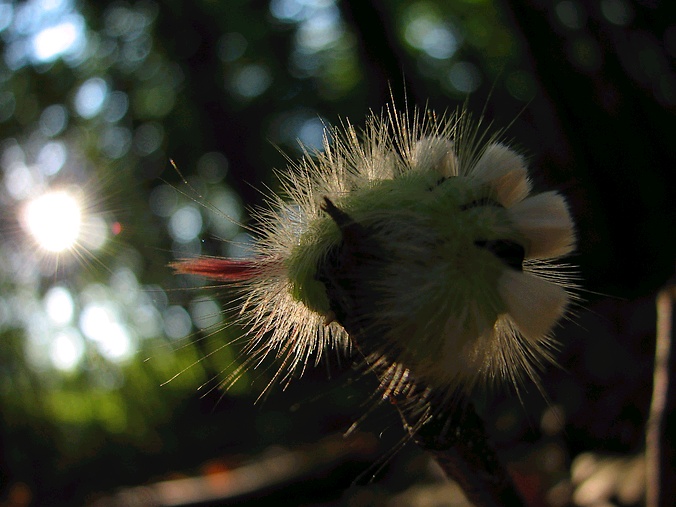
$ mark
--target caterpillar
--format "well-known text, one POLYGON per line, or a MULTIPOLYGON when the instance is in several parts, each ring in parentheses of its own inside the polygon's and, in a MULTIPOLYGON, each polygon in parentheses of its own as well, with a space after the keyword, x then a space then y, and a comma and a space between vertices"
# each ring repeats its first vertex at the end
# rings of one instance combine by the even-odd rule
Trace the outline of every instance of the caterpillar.
POLYGON ((441 392, 471 391, 480 386, 509 384, 517 388, 527 379, 538 382, 538 368, 555 360, 553 331, 575 297, 575 284, 561 259, 575 249, 576 240, 573 221, 564 197, 555 191, 534 192, 524 158, 495 135, 491 136, 464 110, 442 115, 427 110, 401 114, 392 105, 379 115, 371 113, 361 131, 348 122, 326 130, 322 151, 310 153, 278 174, 282 191, 271 195, 266 205, 253 211, 258 235, 250 259, 199 257, 170 264, 177 273, 199 275, 234 286, 238 292, 238 320, 247 327, 246 368, 271 355, 280 363, 271 383, 286 382, 333 349, 346 354, 356 351, 379 377, 383 397, 392 396, 422 384, 441 392))

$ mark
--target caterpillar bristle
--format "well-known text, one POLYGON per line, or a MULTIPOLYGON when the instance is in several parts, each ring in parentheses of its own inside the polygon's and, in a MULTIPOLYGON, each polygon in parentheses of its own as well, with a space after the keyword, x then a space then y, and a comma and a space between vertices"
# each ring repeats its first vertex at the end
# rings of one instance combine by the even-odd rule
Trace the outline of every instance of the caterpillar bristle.
POLYGON ((564 314, 568 305, 569 297, 565 290, 561 287, 530 274, 510 269, 506 269, 498 282, 498 289, 507 307, 508 313, 513 320, 521 334, 530 341, 536 342, 545 336, 550 334, 554 326, 564 314))
POLYGON ((526 250, 526 258, 540 259, 557 258, 569 254, 575 247, 575 237, 574 226, 564 198, 556 192, 550 191, 527 198, 511 207, 509 210, 516 226, 526 237, 529 243, 526 250))
POLYGON ((458 159, 453 149, 453 145, 449 140, 436 136, 425 137, 417 141, 412 152, 412 156, 411 165, 420 169, 432 168, 436 170, 441 177, 453 177, 458 175, 458 159))
POLYGON ((514 169, 491 181, 490 185, 495 195, 495 199, 503 206, 508 208, 521 201, 530 193, 530 183, 527 170, 522 167, 514 169))
POLYGON ((472 176, 489 184, 495 193, 496 200, 505 207, 509 207, 522 200, 529 194, 531 187, 523 157, 501 143, 492 142, 485 150, 471 171, 472 176))

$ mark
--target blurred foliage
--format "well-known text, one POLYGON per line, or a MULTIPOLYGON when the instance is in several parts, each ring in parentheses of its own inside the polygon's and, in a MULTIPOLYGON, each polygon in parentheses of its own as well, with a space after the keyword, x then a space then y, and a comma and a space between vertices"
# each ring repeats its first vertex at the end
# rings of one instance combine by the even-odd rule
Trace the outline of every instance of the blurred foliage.
MULTIPOLYGON (((482 401, 498 443, 510 459, 532 465, 520 475, 535 500, 563 506, 571 501, 570 466, 576 455, 593 449, 624 454, 640 450, 649 394, 654 323, 650 297, 674 271, 673 193, 676 27, 670 2, 497 0, 341 1, 336 0, 116 1, 32 0, 0 3, 0 216, 0 339, 0 497, 7 504, 78 504, 100 492, 193 470, 213 456, 251 455, 274 443, 306 442, 348 427, 358 416, 368 395, 353 384, 327 390, 324 369, 311 370, 282 396, 273 394, 261 409, 252 407, 271 374, 264 366, 224 393, 212 387, 237 367, 237 348, 227 345, 238 336, 220 310, 229 296, 216 290, 196 291, 202 281, 172 276, 166 264, 177 258, 199 254, 244 256, 252 239, 246 230, 247 207, 263 203, 262 189, 277 186, 271 169, 302 154, 298 141, 311 148, 321 147, 323 127, 348 118, 358 126, 370 108, 378 112, 392 97, 399 107, 428 105, 440 112, 464 105, 500 127, 532 161, 538 185, 562 189, 569 196, 579 224, 581 269, 590 310, 561 330, 563 371, 547 372, 544 379, 553 404, 549 407, 536 392, 524 395, 524 406, 504 392, 482 401), (31 202, 55 189, 74 197, 81 210, 78 238, 68 249, 53 253, 36 242, 27 210, 31 202), (313 412, 290 413, 300 399, 313 412)), ((59 233, 69 219, 52 209, 42 227, 59 233)), ((383 480, 374 491, 401 490, 410 480, 383 480)), ((395 416, 384 424, 395 440, 401 436, 395 416)), ((339 379, 345 365, 330 366, 339 379)))

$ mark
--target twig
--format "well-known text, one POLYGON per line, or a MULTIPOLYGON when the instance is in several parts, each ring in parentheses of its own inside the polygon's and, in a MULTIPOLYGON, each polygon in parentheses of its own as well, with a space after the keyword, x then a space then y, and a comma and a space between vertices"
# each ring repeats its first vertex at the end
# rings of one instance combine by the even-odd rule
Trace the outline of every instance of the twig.
POLYGON ((423 449, 431 453, 449 478, 453 479, 461 486, 469 500, 477 507, 516 507, 526 505, 498 456, 485 430, 484 424, 474 407, 464 394, 456 393, 453 398, 453 402, 449 403, 448 396, 439 396, 429 388, 420 393, 408 394, 403 403, 396 404, 407 428, 415 442, 423 449), (424 407, 422 415, 420 407, 424 407))
POLYGON ((674 317, 673 308, 676 297, 676 285, 672 284, 658 293, 656 304, 657 308, 657 329, 653 392, 646 434, 646 507, 658 507, 672 505, 676 488, 671 465, 674 458, 674 445, 673 438, 676 421, 674 413, 674 398, 672 376, 675 372, 670 366, 676 358, 671 338, 674 317))

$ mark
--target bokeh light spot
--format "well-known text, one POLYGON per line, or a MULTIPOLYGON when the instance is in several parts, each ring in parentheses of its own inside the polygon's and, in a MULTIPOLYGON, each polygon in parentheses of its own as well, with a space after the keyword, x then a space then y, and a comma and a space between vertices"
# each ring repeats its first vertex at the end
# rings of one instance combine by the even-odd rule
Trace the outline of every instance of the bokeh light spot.
POLYGON ((52 61, 73 48, 82 35, 84 23, 81 17, 72 15, 69 19, 57 25, 43 29, 34 36, 33 43, 33 49, 35 60, 46 62, 52 61))
POLYGON ((218 46, 218 54, 220 59, 224 62, 233 62, 243 56, 246 50, 248 44, 246 39, 242 34, 235 32, 223 35, 219 41, 218 46))
POLYGON ((265 92, 273 81, 269 71, 265 66, 258 64, 250 64, 241 68, 234 76, 232 84, 234 91, 243 97, 248 98, 253 98, 258 96, 265 92))
POLYGON ((322 150, 324 139, 325 123, 319 118, 310 118, 302 123, 298 132, 298 138, 303 144, 305 146, 312 150, 322 150))
POLYGON ((410 20, 405 27, 405 38, 410 45, 424 52, 431 57, 437 59, 449 59, 457 50, 458 46, 458 42, 451 28, 443 21, 428 10, 417 4, 411 9, 410 20))
POLYGON ((555 11, 558 18, 562 25, 572 30, 579 30, 586 24, 587 18, 586 12, 581 5, 571 0, 564 0, 556 4, 555 11))
POLYGON ((56 368, 66 371, 71 371, 75 369, 80 362, 84 354, 84 342, 80 334, 74 328, 68 328, 58 333, 52 341, 50 349, 50 357, 53 364, 56 368))
POLYGON ((164 326, 165 334, 170 338, 177 339, 182 338, 188 335, 192 328, 191 318, 187 311, 181 306, 174 305, 166 309, 163 314, 164 326))
POLYGON ((118 320, 117 315, 117 311, 112 303, 107 302, 105 303, 89 303, 83 310, 80 317, 80 328, 86 337, 95 343, 100 353, 109 360, 123 360, 129 357, 133 352, 131 339, 127 330, 118 320))
POLYGON ((300 24, 297 35, 297 42, 301 48, 307 52, 317 52, 332 46, 335 42, 339 40, 343 33, 340 23, 340 17, 338 9, 334 6, 327 8, 316 9, 311 17, 310 16, 300 24))
POLYGON ((634 17, 634 12, 632 6, 624 0, 601 0, 601 12, 606 19, 613 24, 620 26, 625 26, 632 22, 634 17))
POLYGON ((124 156, 130 149, 132 142, 132 134, 130 130, 124 127, 114 126, 116 127, 110 127, 104 130, 99 141, 99 145, 103 153, 109 158, 114 159, 118 159, 124 156))
POLYGON ((129 101, 127 94, 121 91, 115 91, 111 93, 107 102, 107 106, 103 116, 105 120, 111 123, 117 122, 123 118, 128 111, 129 101))
POLYGON ((481 82, 481 76, 476 66, 469 62, 462 62, 462 61, 454 64, 449 71, 448 75, 448 79, 452 87, 461 92, 466 93, 470 93, 476 90, 479 86, 481 82))
POLYGON ((53 323, 60 326, 70 323, 73 317, 74 311, 74 302, 71 294, 66 288, 59 286, 54 286, 45 294, 44 299, 45 310, 48 316, 53 323))
POLYGON ((14 10, 12 5, 8 3, 0 3, 0 32, 4 30, 11 24, 13 17, 14 10))
POLYGON ((270 3, 270 10, 274 17, 281 21, 292 22, 296 22, 303 19, 304 6, 302 1, 297 0, 272 0, 270 3))
POLYGON ((201 177, 208 183, 219 183, 224 177, 228 168, 228 160, 221 152, 208 152, 201 156, 197 164, 197 170, 201 177))
POLYGON ((192 302, 190 310, 193 321, 198 328, 203 329, 207 329, 220 323, 223 317, 221 308, 213 299, 203 298, 192 302))
POLYGON ((140 155, 145 156, 150 155, 161 147, 164 139, 164 132, 161 125, 155 122, 148 122, 139 126, 134 133, 133 143, 135 151, 140 155))
POLYGON ((67 150, 65 145, 59 141, 54 141, 45 144, 39 152, 37 158, 38 165, 43 174, 47 176, 51 176, 59 172, 65 163, 67 158, 67 150))
POLYGON ((100 112, 105 102, 108 92, 108 87, 105 81, 101 78, 96 77, 88 80, 80 86, 75 96, 75 108, 78 114, 82 117, 88 119, 92 118, 100 112))
POLYGON ((220 239, 232 239, 240 230, 240 223, 242 219, 243 209, 239 197, 235 192, 228 190, 218 190, 209 196, 209 201, 213 204, 213 208, 209 214, 211 228, 220 239))
POLYGON ((172 237, 177 241, 183 243, 191 242, 201 231, 203 223, 201 215, 199 211, 196 207, 190 205, 186 205, 177 210, 171 217, 169 223, 169 231, 172 237))
POLYGON ((6 170, 4 181, 5 186, 10 195, 15 199, 21 200, 27 197, 32 193, 35 182, 34 178, 30 170, 21 162, 12 165, 6 170))
POLYGON ((178 190, 167 184, 163 184, 154 188, 150 194, 149 201, 149 205, 152 211, 157 215, 163 217, 170 217, 176 209, 178 204, 178 190))
POLYGON ((48 137, 53 137, 63 132, 67 124, 68 118, 68 114, 66 108, 60 104, 53 104, 44 109, 40 117, 39 123, 41 132, 48 137))

